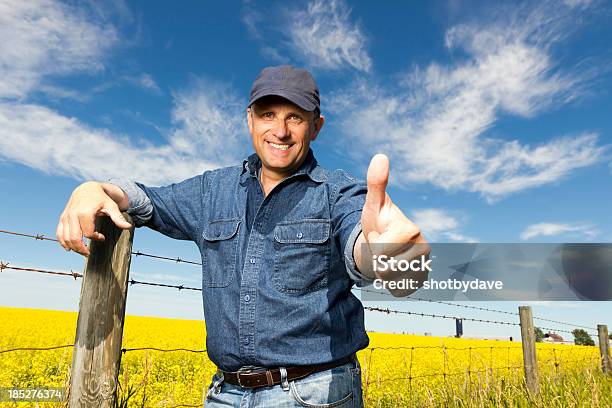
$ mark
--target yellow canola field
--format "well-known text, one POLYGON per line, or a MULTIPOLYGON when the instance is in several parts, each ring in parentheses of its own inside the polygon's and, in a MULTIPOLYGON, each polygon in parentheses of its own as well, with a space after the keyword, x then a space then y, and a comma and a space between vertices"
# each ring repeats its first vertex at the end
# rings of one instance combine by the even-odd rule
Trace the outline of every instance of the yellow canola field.
MULTIPOLYGON (((525 392, 523 384, 522 353, 519 342, 475 340, 395 334, 370 333, 370 346, 357 354, 361 363, 364 394, 367 407, 449 406, 464 407, 496 406, 597 407, 612 407, 612 379, 603 375, 599 366, 599 356, 597 347, 538 344, 541 395, 533 398, 525 392)), ((126 316, 123 347, 128 349, 122 357, 119 399, 121 407, 173 407, 181 404, 201 406, 203 392, 216 368, 204 353, 188 351, 128 350, 138 348, 203 350, 205 346, 205 330, 203 321, 126 316)), ((2 352, 10 349, 60 346, 73 344, 77 313, 0 307, 0 387, 67 387, 72 356, 71 346, 49 350, 21 350, 2 352)), ((0 403, 0 407, 36 407, 35 403, 0 403)), ((45 403, 38 406, 64 406, 60 403, 45 403)))

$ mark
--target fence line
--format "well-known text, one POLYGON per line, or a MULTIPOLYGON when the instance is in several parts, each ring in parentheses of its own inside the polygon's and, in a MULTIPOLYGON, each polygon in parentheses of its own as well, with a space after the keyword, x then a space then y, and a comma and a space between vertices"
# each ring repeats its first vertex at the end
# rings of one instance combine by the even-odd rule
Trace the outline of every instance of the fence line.
MULTIPOLYGON (((516 312, 512 312, 489 308, 470 305, 466 305, 452 302, 422 298, 417 296, 410 295, 405 299, 411 300, 434 303, 463 308, 497 313, 515 316, 520 315, 516 312)), ((570 326, 587 329, 593 329, 591 327, 564 322, 561 321, 533 316, 534 319, 570 326)), ((389 293, 380 292, 364 288, 356 287, 352 289, 364 292, 373 293, 384 296, 395 297, 389 293)))
MULTIPOLYGON (((102 398, 104 408, 113 406, 117 397, 120 356, 128 352, 147 350, 163 352, 184 352, 205 353, 207 350, 195 350, 182 348, 164 349, 153 347, 121 348, 128 283, 201 291, 201 288, 132 280, 128 279, 131 255, 142 256, 200 265, 200 263, 132 251, 133 229, 120 231, 109 219, 101 217, 96 221, 107 238, 105 242, 91 241, 90 246, 91 253, 87 260, 85 273, 51 271, 39 268, 24 268, 0 262, 0 273, 7 269, 50 274, 84 279, 81 291, 75 344, 42 348, 28 347, 0 351, 4 353, 28 350, 37 351, 73 347, 73 359, 71 371, 69 407, 90 406, 92 401, 102 398), (98 318, 106 319, 103 326, 95 323, 98 318), (104 356, 103 360, 91 358, 100 354, 104 356), (103 333, 90 328, 95 327, 103 328, 103 333), (112 313, 107 315, 105 310, 113 307, 112 313), (93 348, 84 346, 91 343, 93 348), (107 292, 109 296, 100 295, 107 292)), ((382 380, 378 382, 408 379, 412 390, 412 379, 424 377, 466 375, 471 378, 471 374, 518 368, 524 368, 526 383, 530 393, 539 394, 538 362, 536 357, 535 334, 530 306, 519 306, 520 323, 398 310, 387 308, 364 306, 365 310, 383 313, 469 321, 521 327, 523 366, 510 366, 510 349, 519 347, 479 347, 489 351, 489 367, 483 370, 472 370, 472 352, 476 347, 462 348, 469 350, 469 362, 467 370, 449 372, 448 355, 446 351, 452 349, 444 346, 378 347, 369 349, 368 362, 368 374, 365 385, 366 393, 370 382, 371 358, 374 351, 410 350, 410 363, 409 376, 382 380), (443 351, 444 364, 442 372, 412 375, 414 350, 420 348, 439 349, 443 351), (493 349, 507 349, 507 365, 503 367, 493 367, 493 349)), ((607 348, 607 325, 598 325, 599 340, 605 337, 606 347, 600 347, 603 373, 608 373, 611 364, 607 348)), ((412 299, 512 315, 513 313, 492 309, 417 298, 412 299)), ((28 237, 38 240, 57 241, 42 235, 30 235, 0 229, 0 233, 28 237)), ((554 357, 543 362, 554 362, 555 370, 559 369, 560 361, 553 347, 554 357)), ((545 330, 573 333, 565 330, 540 327, 545 330)), ((586 327, 541 318, 548 321, 580 327, 586 327)), ((587 356, 574 361, 588 361, 587 356)), ((176 407, 190 406, 182 404, 176 407)))
MULTIPOLYGON (((513 326, 520 326, 520 323, 498 321, 494 320, 482 319, 451 315, 442 315, 426 313, 406 311, 377 307, 364 306, 365 310, 390 314, 404 314, 425 317, 471 321, 475 322, 513 326)), ((63 276, 69 276, 75 279, 79 278, 83 278, 83 274, 75 272, 62 272, 39 268, 30 268, 14 266, 7 262, 0 261, 0 273, 4 270, 24 271, 63 276)), ((187 286, 174 284, 167 284, 129 279, 128 282, 131 286, 136 284, 148 286, 172 288, 178 289, 179 291, 184 290, 201 291, 201 288, 187 286)), ((553 332, 561 332, 571 334, 573 333, 568 330, 538 326, 541 329, 553 332)), ((598 335, 592 332, 586 332, 593 337, 598 335)))
MULTIPOLYGON (((443 346, 380 346, 368 347, 361 350, 366 369, 364 385, 364 391, 367 398, 367 391, 370 385, 378 385, 383 383, 399 381, 408 381, 412 389, 412 381, 424 378, 463 376, 468 377, 470 382, 473 374, 498 372, 503 370, 507 371, 524 369, 524 365, 510 365, 510 350, 522 348, 518 346, 484 346, 462 347, 451 347, 443 346), (410 364, 407 368, 408 376, 385 378, 372 378, 372 355, 374 351, 381 352, 397 351, 396 350, 410 351, 410 364), (413 374, 414 350, 421 349, 438 349, 444 352, 445 360, 443 371, 439 371, 417 374, 413 374), (447 371, 446 350, 454 350, 469 351, 469 361, 466 369, 458 371, 447 371), (473 350, 484 350, 489 348, 489 363, 487 367, 480 369, 473 369, 473 350), (505 366, 494 366, 493 350, 507 350, 507 361, 505 366)), ((594 361, 598 359, 597 355, 565 359, 561 358, 556 354, 574 350, 567 349, 572 346, 563 346, 559 347, 541 347, 538 351, 553 352, 554 358, 547 359, 539 361, 539 364, 544 365, 554 362, 554 366, 557 373, 561 366, 568 366, 572 363, 594 361)), ((138 347, 136 348, 121 348, 122 354, 137 351, 178 352, 207 353, 206 349, 198 350, 183 348, 164 349, 155 347, 138 347)), ((28 347, 0 350, 0 354, 4 353, 22 351, 45 351, 73 347, 73 344, 48 347, 28 347)), ((172 407, 200 407, 201 405, 180 404, 172 407)))
MULTIPOLYGON (((439 318, 457 320, 463 320, 477 322, 513 326, 520 326, 520 323, 498 321, 492 320, 472 318, 450 315, 442 315, 418 312, 405 311, 386 308, 364 306, 364 309, 371 311, 380 312, 390 314, 402 314, 426 317, 439 318)), ((539 328, 550 331, 557 332, 563 332, 571 334, 572 332, 565 330, 561 329, 557 329, 540 326, 538 326, 539 328)), ((595 334, 589 333, 591 335, 595 334)))
MULTIPOLYGON (((512 312, 484 307, 469 305, 465 305, 457 303, 428 299, 410 295, 406 299, 411 300, 434 303, 457 307, 503 314, 514 316, 518 316, 518 312, 512 312)), ((132 255, 171 261, 178 263, 184 263, 202 266, 200 262, 184 260, 179 257, 174 258, 165 256, 146 253, 139 251, 133 251, 132 255)), ((0 229, 0 233, 24 237, 32 238, 36 240, 58 242, 57 239, 51 238, 43 234, 29 234, 7 230, 0 229)), ((585 326, 541 317, 533 316, 533 319, 559 324, 592 330, 592 327, 585 326)), ((356 287, 352 289, 364 292, 374 293, 382 295, 394 297, 390 294, 371 290, 364 288, 356 287)), ((190 288, 179 285, 170 285, 169 287, 180 289, 200 290, 201 289, 190 288)), ((129 284, 150 284, 150 283, 135 281, 129 284)), ((159 284, 154 284, 151 286, 163 286, 159 284)))
MULTIPOLYGON (((178 263, 183 263, 202 266, 200 262, 184 260, 179 257, 174 258, 146 253, 139 251, 132 251, 131 254, 135 256, 139 256, 148 257, 156 259, 166 260, 171 261, 178 263)), ((37 234, 35 235, 0 229, 0 233, 18 236, 32 238, 36 240, 42 240, 57 242, 59 241, 57 239, 51 238, 42 234, 37 234)))

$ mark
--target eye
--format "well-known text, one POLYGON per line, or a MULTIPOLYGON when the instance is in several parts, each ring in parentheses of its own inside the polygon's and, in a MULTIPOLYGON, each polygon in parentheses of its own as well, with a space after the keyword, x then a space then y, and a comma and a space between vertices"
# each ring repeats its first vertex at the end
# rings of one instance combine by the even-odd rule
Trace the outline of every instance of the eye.
POLYGON ((288 118, 290 121, 294 122, 298 122, 302 121, 302 117, 296 114, 290 114, 288 118))
POLYGON ((272 119, 274 117, 273 112, 264 112, 261 116, 262 118, 267 119, 272 119))

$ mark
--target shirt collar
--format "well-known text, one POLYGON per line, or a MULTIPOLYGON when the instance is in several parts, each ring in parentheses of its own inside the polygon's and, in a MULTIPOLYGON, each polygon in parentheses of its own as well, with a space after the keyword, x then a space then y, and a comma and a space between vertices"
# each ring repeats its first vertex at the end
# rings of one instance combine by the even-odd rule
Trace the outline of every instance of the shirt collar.
MULTIPOLYGON (((301 174, 305 174, 315 182, 324 182, 326 179, 323 169, 319 166, 312 150, 310 147, 305 159, 295 173, 294 173, 289 177, 294 177, 301 174)), ((255 152, 246 158, 248 159, 243 160, 243 168, 241 176, 251 176, 257 178, 258 171, 261 166, 261 161, 255 152)))

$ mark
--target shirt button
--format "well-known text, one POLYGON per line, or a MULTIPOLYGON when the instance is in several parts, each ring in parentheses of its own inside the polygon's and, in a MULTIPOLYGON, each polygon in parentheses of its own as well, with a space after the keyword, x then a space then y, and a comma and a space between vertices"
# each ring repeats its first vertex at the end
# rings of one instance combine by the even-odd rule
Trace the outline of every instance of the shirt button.
POLYGON ((298 232, 297 234, 297 238, 300 239, 304 236, 303 235, 302 232, 298 232))
POLYGON ((249 342, 249 338, 245 338, 243 342, 245 345, 248 345, 250 341, 249 342))
POLYGON ((244 296, 244 300, 247 302, 251 301, 250 300, 250 296, 251 295, 247 294, 244 296))
POLYGON ((255 258, 251 258, 250 261, 251 264, 255 264, 256 262, 255 258))

